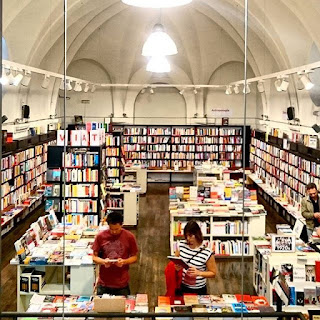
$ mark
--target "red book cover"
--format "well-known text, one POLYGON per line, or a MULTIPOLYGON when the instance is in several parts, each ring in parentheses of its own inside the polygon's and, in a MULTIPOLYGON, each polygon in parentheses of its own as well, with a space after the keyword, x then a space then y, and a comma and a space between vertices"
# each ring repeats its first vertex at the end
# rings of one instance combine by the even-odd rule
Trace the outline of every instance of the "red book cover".
POLYGON ((170 307, 170 297, 168 296, 158 296, 158 306, 165 306, 169 305, 170 307))
POLYGON ((320 282, 320 261, 315 261, 315 278, 316 282, 320 282))
POLYGON ((251 298, 254 304, 260 306, 268 306, 269 304, 267 300, 264 296, 252 296, 251 298))
POLYGON ((235 294, 237 301, 240 302, 242 301, 242 297, 243 298, 243 302, 245 303, 249 303, 250 301, 252 304, 252 300, 250 295, 243 295, 243 296, 240 294, 235 294))

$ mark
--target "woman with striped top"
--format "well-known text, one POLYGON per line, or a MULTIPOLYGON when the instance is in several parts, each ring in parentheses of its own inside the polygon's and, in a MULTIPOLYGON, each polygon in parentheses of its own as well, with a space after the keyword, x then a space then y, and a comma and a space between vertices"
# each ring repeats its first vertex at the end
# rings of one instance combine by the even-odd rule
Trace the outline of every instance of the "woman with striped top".
MULTIPOLYGON (((181 289, 181 293, 194 293, 202 295, 207 294, 206 278, 214 278, 216 274, 216 266, 214 257, 211 250, 202 244, 203 240, 203 236, 200 228, 196 221, 192 220, 187 223, 184 229, 184 233, 185 241, 181 241, 179 244, 179 248, 175 253, 175 255, 180 257, 189 265, 189 269, 183 269, 181 289)), ((176 266, 177 271, 182 267, 176 266)))

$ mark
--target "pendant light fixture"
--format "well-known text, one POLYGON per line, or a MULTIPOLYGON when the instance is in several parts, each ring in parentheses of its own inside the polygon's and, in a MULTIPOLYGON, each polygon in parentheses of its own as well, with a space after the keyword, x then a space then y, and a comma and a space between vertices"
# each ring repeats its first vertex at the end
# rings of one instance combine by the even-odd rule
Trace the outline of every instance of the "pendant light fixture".
POLYGON ((164 30, 164 28, 162 24, 156 24, 153 29, 153 31, 146 41, 143 47, 142 51, 142 55, 145 56, 162 56, 173 55, 178 53, 177 48, 174 42, 171 38, 164 30))
POLYGON ((166 57, 164 56, 152 56, 148 62, 146 70, 150 72, 161 73, 169 72, 171 71, 171 67, 166 57))
POLYGON ((192 2, 192 0, 122 0, 123 3, 128 5, 145 8, 167 8, 180 6, 188 4, 192 2))

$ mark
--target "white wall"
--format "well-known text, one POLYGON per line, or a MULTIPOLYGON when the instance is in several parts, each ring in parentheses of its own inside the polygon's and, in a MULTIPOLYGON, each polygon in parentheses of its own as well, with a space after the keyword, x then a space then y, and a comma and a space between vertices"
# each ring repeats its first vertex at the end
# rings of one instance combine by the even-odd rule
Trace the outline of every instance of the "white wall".
POLYGON ((186 116, 186 106, 185 101, 182 95, 180 95, 178 90, 174 88, 156 88, 152 95, 149 90, 139 94, 135 102, 134 114, 135 120, 135 124, 159 124, 163 125, 180 124, 182 125, 187 123, 186 116))

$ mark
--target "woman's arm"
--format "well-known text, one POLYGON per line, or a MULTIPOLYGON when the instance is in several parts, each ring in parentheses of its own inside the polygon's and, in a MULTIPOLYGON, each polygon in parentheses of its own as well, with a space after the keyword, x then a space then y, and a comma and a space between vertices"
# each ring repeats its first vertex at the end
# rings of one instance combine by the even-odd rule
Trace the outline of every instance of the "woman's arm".
POLYGON ((216 266, 215 259, 213 255, 211 255, 211 257, 207 260, 206 265, 207 270, 205 271, 201 271, 195 268, 196 267, 191 267, 187 270, 191 277, 192 276, 197 277, 195 276, 200 276, 204 278, 214 278, 216 275, 216 266))

